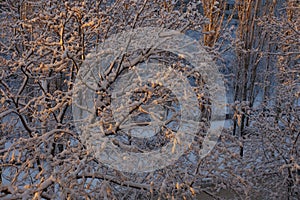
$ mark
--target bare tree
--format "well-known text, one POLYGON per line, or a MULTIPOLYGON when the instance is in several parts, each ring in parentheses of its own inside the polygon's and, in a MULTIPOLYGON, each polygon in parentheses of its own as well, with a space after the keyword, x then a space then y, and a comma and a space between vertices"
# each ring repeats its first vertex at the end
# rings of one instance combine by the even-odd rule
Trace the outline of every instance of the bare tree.
MULTIPOLYGON (((226 1, 167 1, 163 0, 147 1, 53 1, 15 1, 5 0, 0 3, 0 174, 0 199, 7 199, 207 199, 282 198, 296 199, 299 194, 299 79, 299 7, 296 1, 288 1, 287 5, 279 1, 236 1, 233 10, 226 13, 226 1), (93 60, 88 55, 104 55, 103 50, 112 39, 116 35, 149 27, 163 28, 185 33, 189 30, 204 32, 203 44, 208 47, 212 57, 201 66, 189 62, 188 57, 206 58, 207 52, 190 53, 190 49, 174 52, 152 48, 167 43, 153 44, 147 40, 135 43, 126 38, 129 47, 149 47, 126 52, 109 61, 103 71, 95 71, 97 83, 94 89, 95 112, 91 121, 92 126, 98 124, 105 138, 109 138, 115 146, 123 151, 139 153, 157 150, 169 144, 173 146, 180 145, 180 141, 174 136, 185 113, 181 112, 180 97, 158 81, 139 82, 139 76, 126 76, 140 65, 152 63, 169 67, 160 73, 169 76, 173 70, 186 77, 195 95, 200 112, 199 129, 187 151, 169 166, 149 172, 137 173, 124 172, 108 166, 92 150, 76 128, 81 122, 74 119, 72 105, 75 96, 80 94, 74 87, 85 64, 93 60), (241 137, 236 137, 230 128, 224 129, 215 147, 205 158, 200 157, 204 147, 205 133, 215 119, 210 118, 215 109, 211 106, 212 96, 206 75, 194 70, 198 67, 213 67, 213 61, 224 61, 223 53, 232 47, 237 50, 232 57, 237 59, 237 66, 229 66, 236 76, 232 81, 235 85, 235 127, 241 137), (154 121, 162 127, 146 134, 154 134, 151 138, 137 138, 139 128, 152 125, 154 121), (119 103, 126 105, 123 109, 130 108, 127 116, 117 121, 111 108, 119 103), (144 83, 122 97, 110 91, 119 88, 121 93, 130 89, 137 83, 144 83), (238 17, 236 36, 232 36, 231 21, 237 11, 238 17), (258 101, 259 93, 263 93, 263 101, 258 101), (129 134, 125 133, 132 127, 137 127, 129 134), (122 103, 122 98, 128 99, 122 103)), ((192 104, 186 107, 193 111, 192 104)), ((99 63, 108 61, 99 59, 99 63)), ((186 82, 179 82, 172 85, 181 84, 186 82)))

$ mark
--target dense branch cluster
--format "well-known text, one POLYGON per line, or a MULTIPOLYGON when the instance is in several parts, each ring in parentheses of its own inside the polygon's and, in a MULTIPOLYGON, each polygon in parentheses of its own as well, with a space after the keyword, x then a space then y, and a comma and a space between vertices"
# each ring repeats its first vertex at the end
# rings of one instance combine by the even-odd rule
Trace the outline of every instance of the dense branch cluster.
MULTIPOLYGON (((0 3, 0 199, 183 199, 254 198, 298 199, 300 184, 300 100, 299 29, 300 25, 299 2, 295 0, 283 1, 245 1, 207 0, 203 1, 167 0, 139 1, 131 0, 43 1, 19 1, 5 0, 0 3), (87 95, 74 89, 80 69, 90 59, 89 55, 104 47, 107 41, 116 34, 148 27, 155 27, 178 31, 192 37, 209 53, 197 52, 197 57, 211 55, 209 62, 218 64, 219 70, 224 74, 227 90, 229 125, 222 132, 214 149, 203 159, 200 154, 207 129, 219 116, 212 118, 212 113, 216 112, 212 106, 213 96, 210 92, 213 83, 207 82, 208 77, 195 69, 194 63, 190 63, 186 57, 190 52, 170 52, 156 48, 142 48, 121 54, 114 59, 100 60, 99 64, 109 61, 107 65, 99 71, 95 71, 97 83, 93 89, 94 112, 90 124, 102 128, 102 137, 109 138, 116 147, 126 152, 143 153, 158 150, 171 143, 175 145, 180 143, 175 137, 184 114, 179 95, 158 81, 139 81, 139 75, 129 77, 138 67, 156 64, 186 77, 195 95, 200 112, 199 129, 187 151, 169 166, 151 172, 137 173, 123 172, 105 165, 88 146, 77 127, 83 121, 76 121, 72 112, 72 104, 76 95, 87 95), (126 117, 120 114, 128 110, 126 117), (145 126, 153 128, 145 131, 145 126), (119 106, 119 110, 112 110, 119 106)), ((151 44, 146 40, 132 45, 137 47, 151 44)))

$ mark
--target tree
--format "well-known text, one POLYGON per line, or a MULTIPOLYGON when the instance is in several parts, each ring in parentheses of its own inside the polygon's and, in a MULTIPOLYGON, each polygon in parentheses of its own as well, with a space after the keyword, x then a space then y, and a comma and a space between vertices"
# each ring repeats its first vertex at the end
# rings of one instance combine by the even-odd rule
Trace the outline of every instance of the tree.
MULTIPOLYGON (((147 1, 42 1, 13 1, 8 0, 0 2, 0 64, 0 177, 0 199, 145 199, 252 198, 285 198, 296 199, 299 186, 299 105, 299 30, 299 16, 296 1, 286 3, 269 1, 237 1, 229 16, 226 10, 226 1, 167 1, 163 0, 147 1), (106 138, 110 138, 121 151, 134 152, 154 151, 171 143, 174 153, 181 142, 174 136, 185 113, 180 111, 180 96, 175 93, 181 84, 189 83, 196 97, 197 106, 187 105, 192 110, 198 107, 201 115, 199 129, 187 151, 171 165, 151 172, 131 173, 109 167, 92 151, 77 129, 82 121, 75 121, 72 106, 78 78, 83 77, 79 72, 91 59, 88 55, 105 55, 103 48, 111 42, 115 35, 151 27, 165 28, 188 34, 190 30, 206 33, 203 42, 209 52, 193 52, 193 49, 183 48, 174 52, 152 48, 156 45, 169 45, 167 41, 163 43, 121 54, 114 60, 99 60, 100 64, 107 62, 104 75, 94 70, 97 82, 94 86, 95 112, 91 121, 99 123, 106 138), (239 66, 225 66, 237 76, 232 82, 235 86, 236 124, 240 137, 236 137, 230 128, 223 130, 215 147, 205 158, 201 158, 207 129, 214 121, 211 116, 215 108, 211 106, 214 96, 209 89, 213 87, 206 74, 195 70, 201 67, 206 69, 214 66, 213 60, 223 66, 228 63, 223 53, 233 47, 237 50, 230 56, 235 58, 239 66), (158 79, 147 82, 138 81, 139 76, 132 76, 133 82, 128 82, 128 75, 138 66, 153 66, 153 64, 169 66, 168 71, 158 71, 168 77, 175 71, 187 78, 187 82, 174 81, 174 90, 167 89, 158 79), (153 123, 158 126, 163 120, 164 126, 157 133, 155 128, 150 134, 156 135, 150 139, 138 139, 139 128, 153 123), (112 112, 111 107, 123 104, 131 106, 130 119, 118 121, 114 117, 120 115, 112 112), (122 96, 111 92, 115 89, 124 90, 125 86, 130 89, 136 86, 134 92, 124 94, 128 101, 122 101, 122 96), (200 59, 209 58, 203 65, 195 66, 187 59, 191 55, 200 59), (230 28, 231 21, 238 12, 237 27, 230 28), (132 127, 137 127, 131 135, 123 132, 132 127), (258 102, 260 92, 264 99, 258 102), (236 34, 231 33, 237 28, 236 34)), ((129 40, 128 47, 142 47, 152 44, 148 37, 136 44, 125 37, 125 41, 129 40)), ((182 48, 191 44, 179 42, 182 48)))

